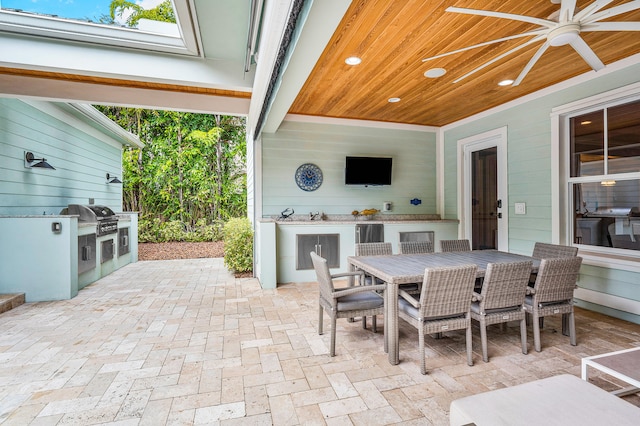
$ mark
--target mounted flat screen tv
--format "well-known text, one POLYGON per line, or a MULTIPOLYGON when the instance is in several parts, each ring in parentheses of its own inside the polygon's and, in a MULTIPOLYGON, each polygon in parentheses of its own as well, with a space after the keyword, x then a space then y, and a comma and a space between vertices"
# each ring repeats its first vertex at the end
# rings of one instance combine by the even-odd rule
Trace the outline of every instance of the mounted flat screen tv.
POLYGON ((392 169, 392 158, 384 157, 363 157, 347 156, 345 168, 345 185, 391 185, 392 169))

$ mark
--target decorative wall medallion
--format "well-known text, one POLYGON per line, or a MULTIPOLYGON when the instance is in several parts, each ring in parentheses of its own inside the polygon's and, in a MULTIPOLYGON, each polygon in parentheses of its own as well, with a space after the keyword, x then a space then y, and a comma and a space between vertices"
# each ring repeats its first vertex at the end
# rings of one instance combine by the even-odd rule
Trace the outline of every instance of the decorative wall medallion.
POLYGON ((323 179, 322 171, 319 167, 314 164, 310 163, 305 163, 298 167, 295 174, 295 178, 296 182, 300 189, 307 191, 314 191, 320 187, 322 183, 323 179))

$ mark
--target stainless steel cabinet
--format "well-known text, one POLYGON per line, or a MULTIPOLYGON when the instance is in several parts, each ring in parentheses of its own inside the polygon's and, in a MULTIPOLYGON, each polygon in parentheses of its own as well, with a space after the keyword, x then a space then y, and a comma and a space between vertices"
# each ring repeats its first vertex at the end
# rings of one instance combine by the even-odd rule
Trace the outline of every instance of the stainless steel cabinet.
POLYGON ((296 251, 296 270, 313 269, 313 264, 310 256, 310 252, 314 252, 326 259, 330 268, 336 268, 340 267, 340 234, 296 234, 296 241, 297 246, 296 251))
POLYGON ((356 243, 363 243, 384 242, 384 224, 356 224, 355 231, 355 239, 356 243))

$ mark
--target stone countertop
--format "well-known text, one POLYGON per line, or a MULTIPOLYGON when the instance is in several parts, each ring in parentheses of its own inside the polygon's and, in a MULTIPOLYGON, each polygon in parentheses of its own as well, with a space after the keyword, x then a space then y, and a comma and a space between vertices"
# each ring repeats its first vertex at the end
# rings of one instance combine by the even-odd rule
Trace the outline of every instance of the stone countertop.
POLYGON ((362 216, 355 217, 352 215, 325 215, 324 219, 315 219, 311 220, 308 215, 293 215, 285 219, 280 219, 276 216, 266 217, 259 220, 260 222, 265 223, 275 222, 280 225, 330 225, 353 224, 387 224, 420 223, 430 222, 441 223, 458 223, 459 221, 455 219, 441 219, 439 215, 435 214, 431 215, 425 214, 420 215, 410 214, 402 215, 398 214, 394 215, 390 214, 377 214, 368 219, 362 216))

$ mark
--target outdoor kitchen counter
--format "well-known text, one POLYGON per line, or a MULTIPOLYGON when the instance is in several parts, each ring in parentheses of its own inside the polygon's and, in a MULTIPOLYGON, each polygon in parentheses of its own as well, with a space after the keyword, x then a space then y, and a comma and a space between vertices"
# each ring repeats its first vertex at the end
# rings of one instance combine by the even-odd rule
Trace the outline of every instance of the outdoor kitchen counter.
POLYGON ((275 216, 259 219, 263 223, 275 223, 278 225, 341 225, 364 224, 391 224, 414 223, 458 223, 458 219, 441 219, 439 215, 393 215, 379 214, 369 219, 362 216, 355 217, 352 215, 330 215, 324 219, 316 219, 310 220, 308 215, 294 215, 285 219, 281 219, 275 216))
POLYGON ((264 288, 275 288, 278 283, 315 281, 315 273, 310 263, 309 252, 313 250, 320 251, 322 255, 331 258, 330 266, 336 273, 345 272, 349 269, 345 258, 355 254, 355 244, 360 241, 372 239, 374 232, 378 237, 382 235, 383 241, 391 243, 393 252, 397 254, 400 241, 408 241, 431 240, 436 248, 440 240, 457 238, 459 221, 450 219, 440 219, 440 215, 419 215, 379 214, 368 220, 361 217, 355 218, 351 215, 330 215, 324 220, 309 220, 309 214, 304 215, 294 215, 284 220, 273 217, 264 218, 258 221, 257 230, 260 236, 257 247, 261 261, 258 276, 264 288), (369 230, 361 228, 371 225, 378 226, 384 229, 369 230))

